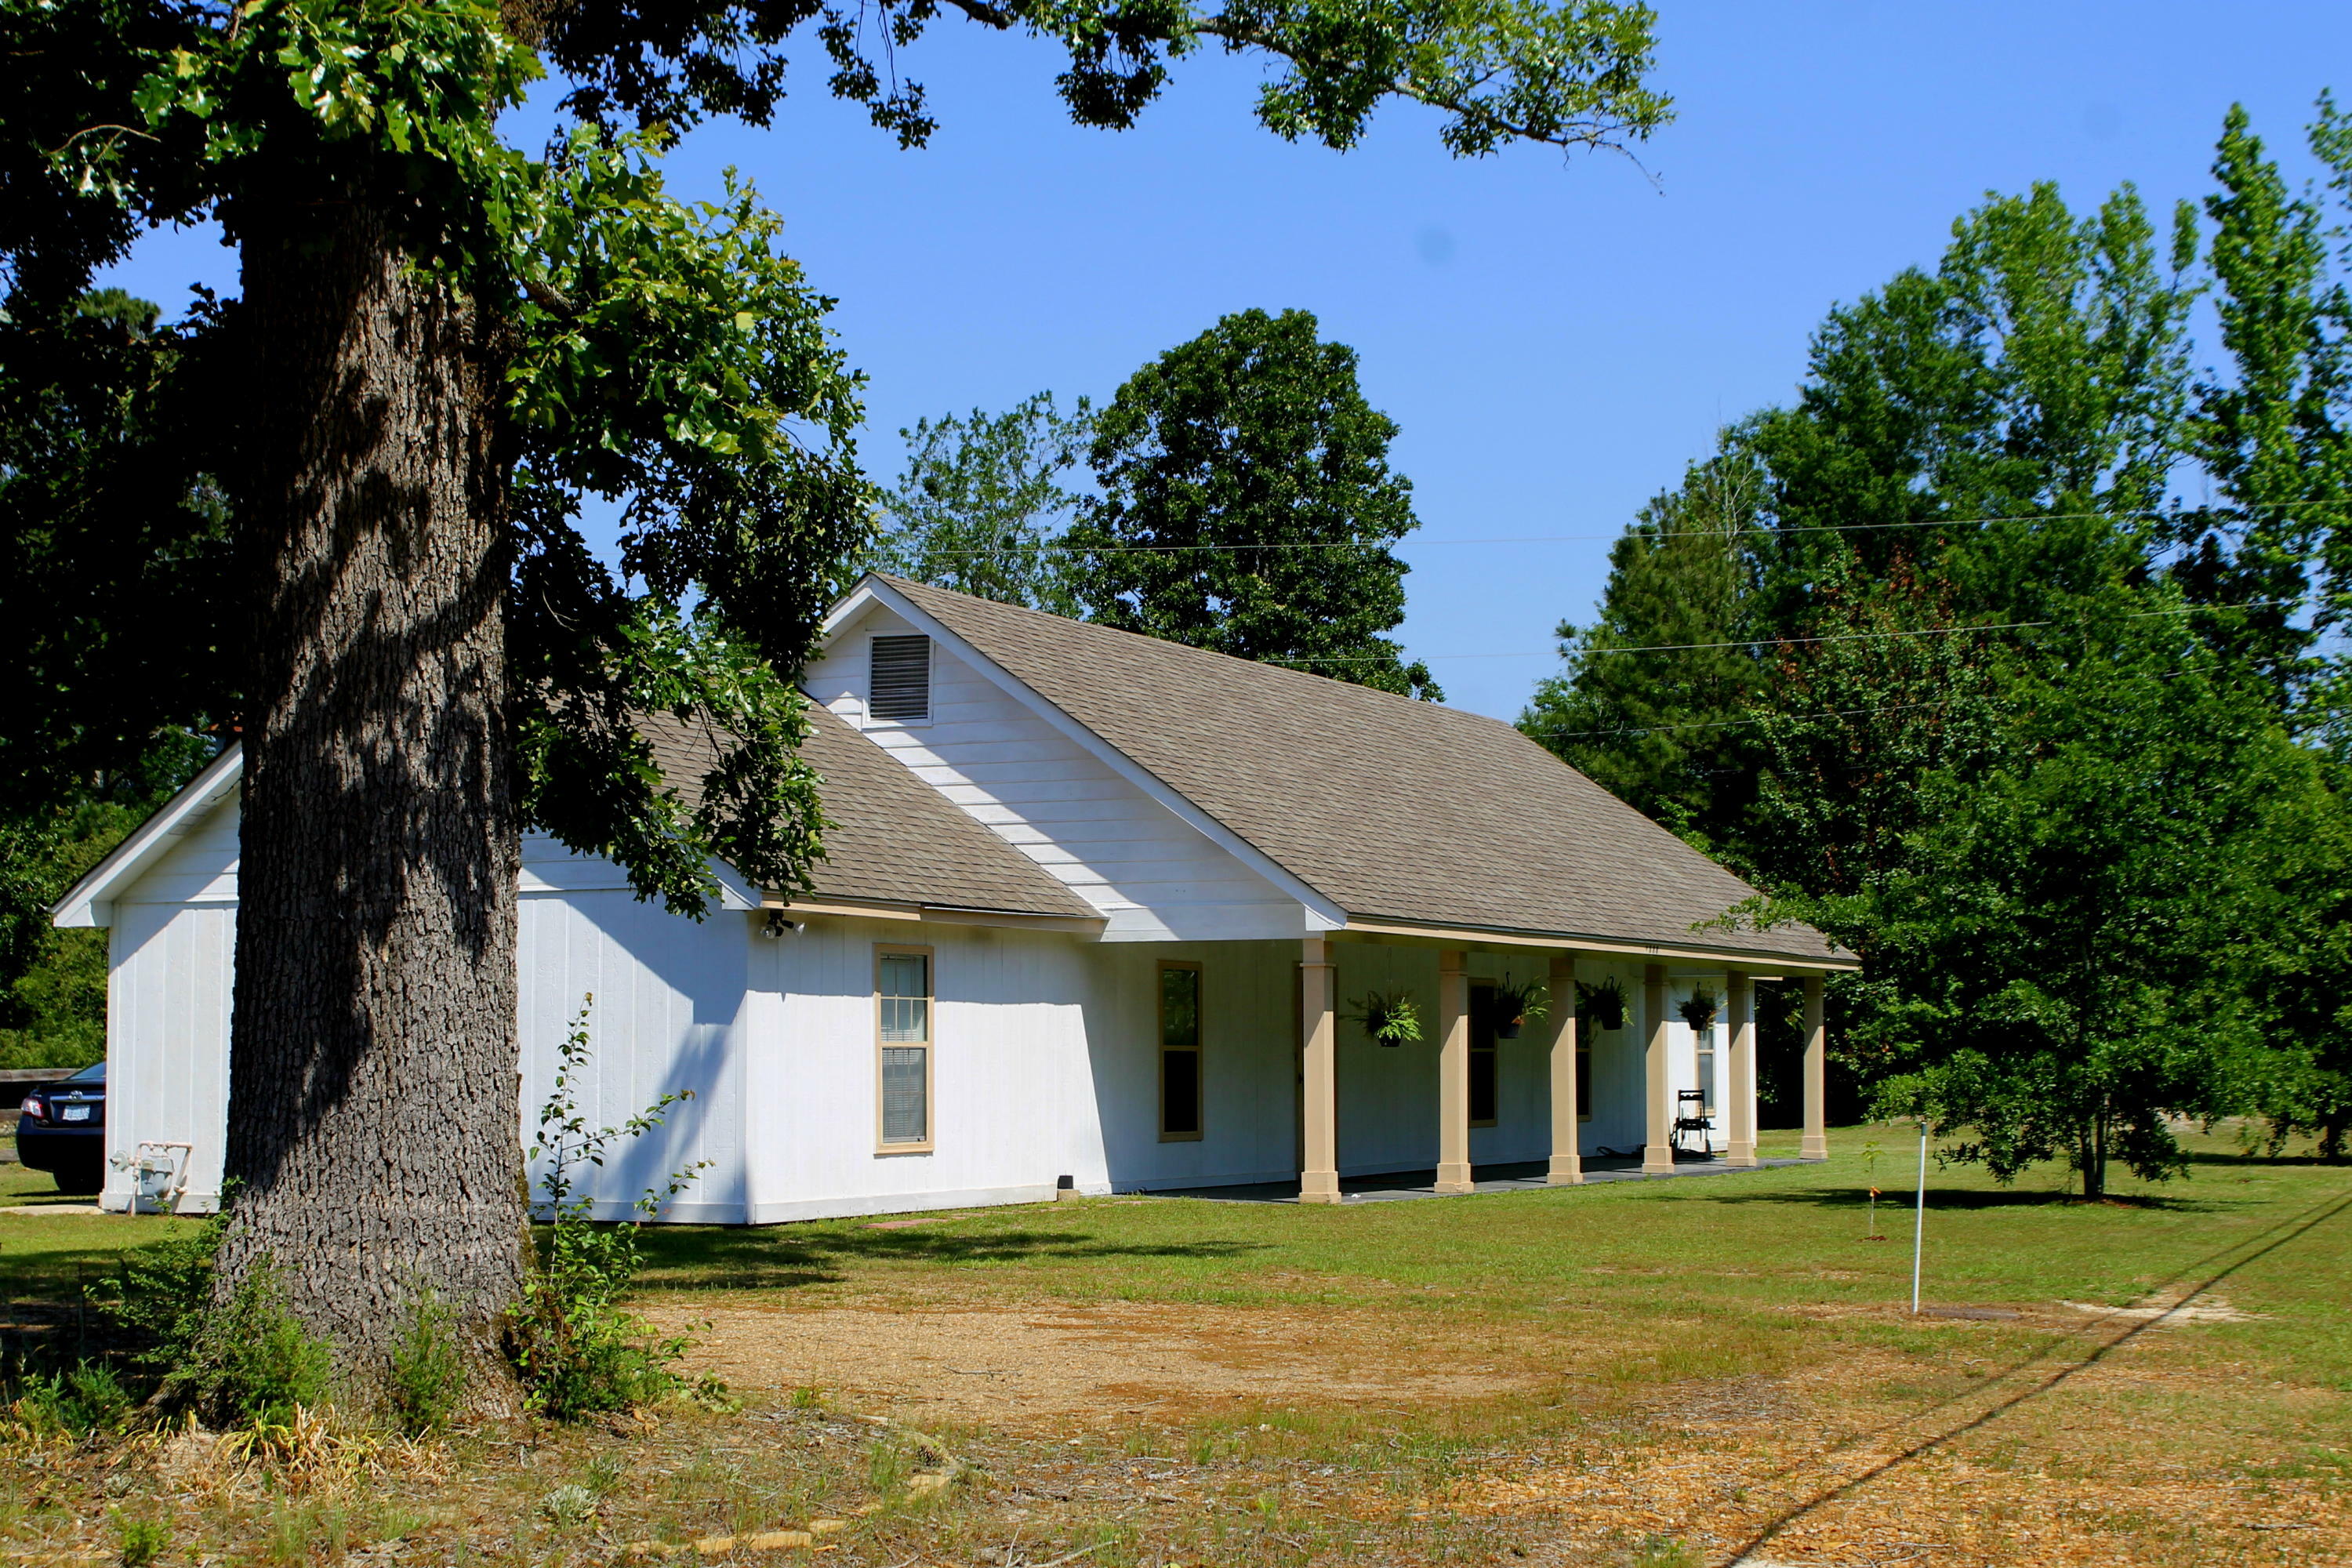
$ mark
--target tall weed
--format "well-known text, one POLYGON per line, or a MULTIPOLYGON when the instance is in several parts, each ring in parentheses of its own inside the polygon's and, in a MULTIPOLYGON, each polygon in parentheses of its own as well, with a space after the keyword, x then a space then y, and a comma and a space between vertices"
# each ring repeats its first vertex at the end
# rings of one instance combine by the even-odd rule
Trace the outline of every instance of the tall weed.
MULTIPOLYGON (((672 1369, 689 1342, 683 1337, 665 1338, 618 1304, 640 1268, 639 1220, 603 1225, 593 1219, 593 1195, 582 1189, 583 1167, 602 1167, 613 1147, 659 1127, 669 1107, 692 1097, 691 1089, 670 1093, 616 1127, 593 1128, 577 1105, 577 1082, 592 1058, 588 1027, 590 996, 559 1049, 562 1063, 540 1117, 539 1138, 529 1158, 547 1161, 535 1206, 550 1223, 513 1326, 512 1352, 532 1408, 553 1419, 569 1421, 653 1402, 677 1390, 683 1382, 672 1369)), ((691 1184, 707 1161, 671 1174, 665 1189, 647 1188, 633 1206, 647 1219, 691 1184)))

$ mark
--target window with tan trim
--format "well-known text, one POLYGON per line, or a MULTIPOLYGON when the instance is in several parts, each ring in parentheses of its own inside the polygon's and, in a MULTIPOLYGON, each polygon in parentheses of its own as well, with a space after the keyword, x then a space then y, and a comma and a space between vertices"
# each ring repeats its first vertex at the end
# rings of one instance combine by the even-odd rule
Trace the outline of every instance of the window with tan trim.
POLYGON ((1199 963, 1167 960, 1159 966, 1159 992, 1160 1137, 1162 1142, 1196 1141, 1203 1136, 1201 1009, 1202 974, 1199 963))
POLYGON ((933 1148, 933 1067, 935 1001, 933 991, 933 951, 928 946, 876 946, 877 1058, 877 1146, 882 1153, 924 1152, 933 1148))

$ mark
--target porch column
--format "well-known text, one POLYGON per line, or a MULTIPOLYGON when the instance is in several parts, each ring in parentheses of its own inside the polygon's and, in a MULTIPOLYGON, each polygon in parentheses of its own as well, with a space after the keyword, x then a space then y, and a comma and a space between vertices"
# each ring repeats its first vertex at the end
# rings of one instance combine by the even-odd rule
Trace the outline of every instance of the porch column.
POLYGON ((1669 1075, 1665 966, 1658 963, 1645 965, 1643 998, 1643 1025, 1647 1032, 1645 1057, 1645 1081, 1646 1134, 1642 1170, 1644 1174, 1671 1173, 1674 1169, 1672 1137, 1674 1103, 1669 1075))
POLYGON ((1802 1160, 1816 1161, 1828 1159, 1825 1123, 1825 1019, 1822 976, 1808 974, 1803 981, 1803 1024, 1805 1039, 1802 1075, 1803 1131, 1800 1154, 1802 1160))
POLYGON ((1439 1152, 1434 1190, 1440 1194, 1474 1192, 1469 1149, 1469 1026, 1465 952, 1447 949, 1439 954, 1438 1021, 1441 1045, 1439 1061, 1439 1152))
POLYGON ((1550 957, 1548 991, 1555 1027, 1549 1055, 1550 1108, 1550 1154, 1546 1184, 1578 1184, 1583 1182, 1580 1165, 1580 1124, 1581 1110, 1578 1093, 1575 997, 1575 956, 1571 953, 1555 953, 1550 957))
POLYGON ((1734 1167, 1755 1167, 1759 1163, 1756 1151, 1756 1103, 1754 982, 1747 973, 1734 968, 1727 973, 1726 989, 1731 1040, 1729 1088, 1727 1164, 1734 1167))
POLYGON ((1309 936, 1302 941, 1301 979, 1302 1101, 1301 1203, 1336 1204, 1341 1202, 1337 1163, 1335 971, 1326 939, 1309 936))

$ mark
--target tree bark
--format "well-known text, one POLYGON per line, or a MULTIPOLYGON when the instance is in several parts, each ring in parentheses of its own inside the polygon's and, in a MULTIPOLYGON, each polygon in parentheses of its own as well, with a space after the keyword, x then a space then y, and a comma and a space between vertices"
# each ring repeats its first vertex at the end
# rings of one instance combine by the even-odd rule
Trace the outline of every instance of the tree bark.
POLYGON ((508 574, 493 441, 498 370, 467 300, 405 268, 388 212, 367 199, 335 195, 238 214, 249 368, 239 524, 254 599, 253 674, 248 687, 226 1171, 234 1218, 219 1258, 226 1289, 266 1260, 293 1312, 334 1343, 342 1370, 365 1381, 384 1366, 417 1290, 429 1287, 449 1304, 479 1366, 499 1368, 498 1320, 520 1297, 527 1235, 518 1121, 515 931, 519 835, 505 683, 503 599, 508 574))

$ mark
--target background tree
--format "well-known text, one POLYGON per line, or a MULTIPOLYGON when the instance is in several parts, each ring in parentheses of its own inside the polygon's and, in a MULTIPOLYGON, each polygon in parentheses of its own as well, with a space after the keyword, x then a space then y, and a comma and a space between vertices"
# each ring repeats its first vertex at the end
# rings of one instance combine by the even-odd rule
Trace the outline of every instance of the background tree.
POLYGON ((219 494, 197 478, 197 453, 161 411, 209 369, 190 353, 191 330, 159 325, 156 305, 114 290, 14 301, 0 320, 0 618, 11 630, 0 647, 0 676, 12 694, 7 722, 0 727, 0 1062, 14 1066, 80 1066, 103 1054, 106 944, 101 932, 52 930, 49 904, 214 753, 203 729, 221 714, 217 663, 196 653, 234 636, 222 613, 226 533, 219 494))
MULTIPOLYGON (((2352 486, 2352 443, 2341 416, 2352 394, 2352 343, 2347 341, 2343 287, 2329 281, 2322 211, 2315 200, 2294 196, 2239 106, 2226 119, 2213 169, 2220 188, 2204 205, 2215 226, 2210 251, 2220 335, 2233 374, 2199 387, 2194 453, 2226 506, 2185 510, 2173 529, 2185 554, 2171 569, 2197 601, 2245 606, 2240 614, 2208 618, 2210 633, 2265 668, 2282 708, 2300 707, 2317 668, 2307 661, 2315 633, 2334 624, 2343 612, 2332 584, 2315 617, 2297 618, 2316 555, 2337 531, 2352 486)), ((2331 115, 2323 100, 2323 131, 2331 115)))
POLYGON ((2035 1162, 2063 1156, 2080 1174, 2085 1197, 2102 1197, 2113 1159, 2150 1179, 2185 1168, 2171 1117, 2214 1118, 2242 1109, 2259 1016, 2234 994, 2231 953, 2245 945, 2244 921, 2263 903, 2268 834, 2334 816, 2334 803, 2310 790, 2315 760, 2280 728, 2262 679, 2205 648, 2181 617, 2148 616, 2143 595, 2116 592, 2083 607, 2078 657, 2058 672, 2032 659, 2008 687, 2000 760, 1983 770, 1928 772, 1918 783, 1927 805, 1903 862, 1854 899, 1856 922, 1871 929, 1878 1004, 1859 1026, 1895 1059, 1879 1099, 1886 1111, 1932 1115, 1958 1158, 1980 1160, 2004 1178, 2035 1162))
POLYGON ((1249 659, 1292 664, 1333 678, 1433 700, 1443 697, 1423 664, 1404 664, 1399 645, 1383 635, 1403 620, 1405 565, 1388 547, 1416 527, 1408 481, 1390 469, 1386 457, 1397 426, 1362 397, 1353 349, 1321 340, 1314 315, 1294 309, 1276 317, 1254 310, 1226 316, 1202 336, 1169 351, 1127 381, 1099 416, 1089 456, 1100 490, 1066 536, 1070 588, 1091 620, 1249 659))
POLYGON ((1748 716, 1761 694, 1762 669, 1745 638, 1755 558, 1752 534, 1764 520, 1766 474, 1740 432, 1727 432, 1717 456, 1689 468, 1679 489, 1653 499, 1612 549, 1609 584, 1596 623, 1584 628, 1564 620, 1556 630, 1567 671, 1539 682, 1520 721, 1522 729, 1633 805, 1673 828, 1705 851, 1719 853, 1715 836, 1748 816, 1755 777, 1748 716))
POLYGON ((1729 464, 1757 474, 1759 499, 1721 554, 1661 540, 1654 503, 1617 549, 1598 627, 1562 629, 1569 668, 1539 689, 1522 726, 1769 889, 1756 916, 1802 915, 1864 956, 1863 973, 1840 979, 1833 1047, 1864 1107, 1927 1113, 2004 1175, 2038 1158, 2067 1158, 2095 1193, 2113 1157, 2151 1175, 2179 1166, 2165 1116, 2259 1110, 2281 1128, 2343 1126, 2345 906, 2329 881, 2346 840, 2339 774, 2291 734, 2321 710, 2303 585, 2328 548, 2340 432, 2339 287, 2327 280, 2316 206, 2292 199, 2236 116, 2224 130, 2210 263, 2233 373, 2191 386, 2188 310, 2204 284, 2194 212, 2179 209, 2164 241, 2128 186, 2080 216, 2050 186, 1990 201, 1958 222, 1943 260, 1830 313, 1797 401, 1737 425, 1670 502, 1685 509, 1729 464), (2180 465, 2200 460, 2232 504, 2183 512, 2168 499, 2180 465))
MULTIPOLYGON (((172 530, 174 548, 139 555, 172 618, 164 683, 137 699, 170 724, 230 715, 246 752, 227 1175, 241 1185, 217 1278, 229 1291, 268 1258, 293 1309, 362 1382, 385 1363, 409 1294, 434 1286, 485 1370, 522 1278, 524 1229, 514 1110, 515 871, 526 824, 620 862, 641 891, 691 914, 708 907, 715 857, 776 888, 802 886, 820 825, 793 681, 843 563, 866 546, 871 499, 853 463, 856 395, 813 295, 748 192, 690 207, 665 193, 655 159, 669 140, 711 112, 764 122, 783 89, 785 42, 810 26, 835 66, 829 85, 911 145, 931 129, 921 94, 863 50, 911 45, 936 9, 894 0, 845 11, 697 0, 644 8, 552 0, 426 0, 346 7, 318 0, 0 0, 0 269, 7 321, 66 359, 89 340, 69 320, 91 277, 152 225, 216 217, 240 255, 240 298, 191 316, 173 357, 154 348, 60 384, 162 388, 150 406, 158 514, 79 507, 69 479, 85 445, 25 442, 7 526, 67 582, 138 573, 105 553, 142 526, 172 530), (546 67, 563 74, 578 129, 537 160, 503 142, 495 121, 546 67), (717 752, 695 808, 659 770, 637 724, 652 710, 703 729, 717 752), (621 507, 623 578, 592 557, 572 522, 589 495, 621 507), (215 493, 225 526, 198 527, 215 493)), ((1595 147, 1644 135, 1666 112, 1648 89, 1650 13, 1591 0, 1471 12, 1425 0, 1342 16, 1321 7, 960 4, 962 16, 1064 46, 1063 96, 1079 122, 1124 127, 1160 90, 1171 59, 1209 43, 1273 57, 1258 114, 1277 133, 1349 146, 1386 96, 1433 104, 1457 153, 1519 140, 1595 147)), ((62 722, 101 712, 112 744, 155 731, 114 715, 79 652, 48 644, 35 657, 62 722)), ((96 625, 124 629, 138 605, 90 602, 96 625)), ((120 447, 89 463, 129 483, 120 447)), ((12 711, 9 734, 47 743, 12 711)))
POLYGON ((1066 586, 1060 537, 1081 499, 1060 483, 1092 438, 1091 405, 1080 396, 1071 416, 1060 415, 1051 392, 1040 392, 998 416, 976 409, 965 418, 949 415, 900 431, 910 450, 899 484, 884 495, 885 527, 873 556, 876 569, 991 599, 1066 616, 1076 614, 1076 601, 1066 586))

